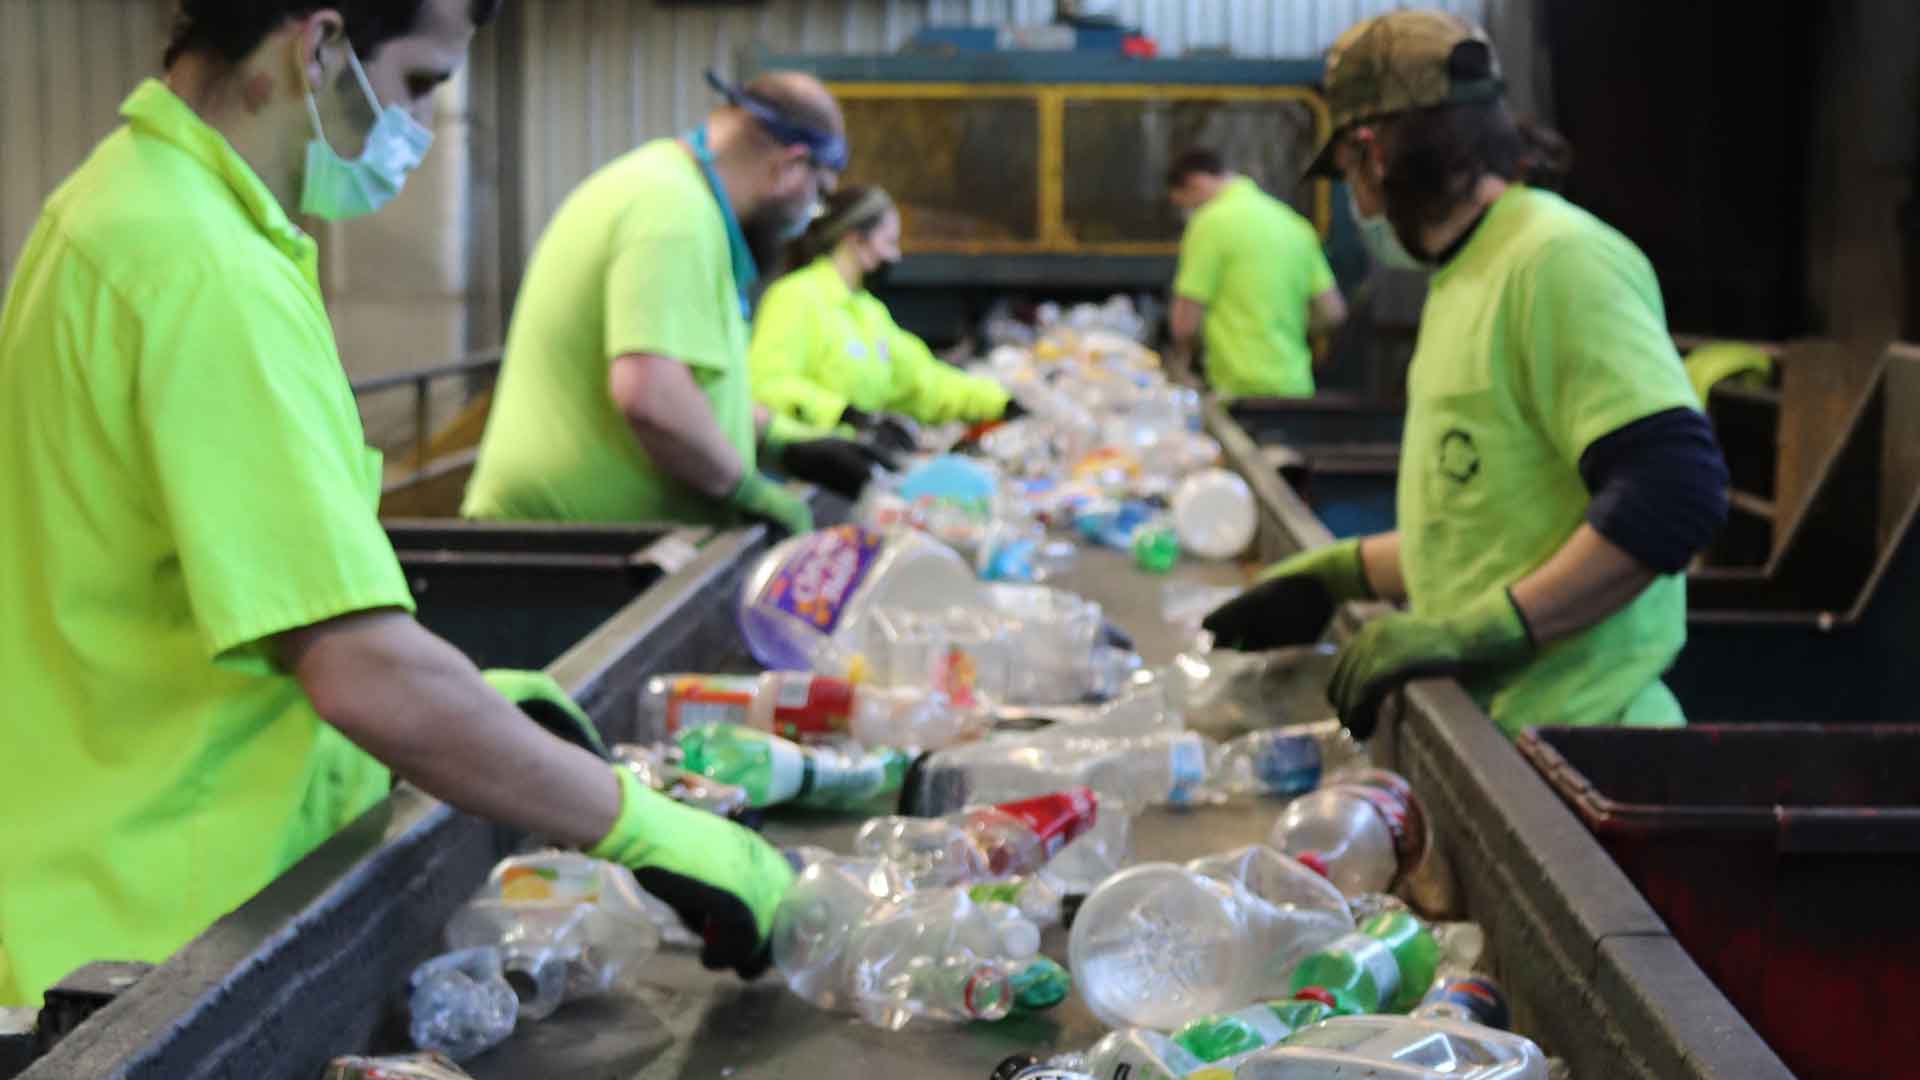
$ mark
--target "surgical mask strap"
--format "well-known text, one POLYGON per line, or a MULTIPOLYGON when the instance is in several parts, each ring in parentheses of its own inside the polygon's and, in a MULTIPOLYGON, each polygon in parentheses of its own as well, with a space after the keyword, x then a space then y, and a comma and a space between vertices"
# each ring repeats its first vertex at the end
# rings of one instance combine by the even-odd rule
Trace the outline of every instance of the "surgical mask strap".
MULTIPOLYGON (((350 67, 376 118, 380 115, 384 108, 373 88, 349 40, 346 45, 350 67)), ((318 137, 323 141, 328 141, 317 106, 315 88, 308 80, 305 103, 311 122, 318 137)), ((307 81, 303 66, 302 73, 303 81, 307 81)))

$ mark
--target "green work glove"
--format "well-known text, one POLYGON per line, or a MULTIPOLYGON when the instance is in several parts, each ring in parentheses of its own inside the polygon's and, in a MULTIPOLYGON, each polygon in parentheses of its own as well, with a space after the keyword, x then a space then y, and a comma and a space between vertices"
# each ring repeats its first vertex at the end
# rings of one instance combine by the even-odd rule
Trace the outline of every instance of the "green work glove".
POLYGON ((1376 727, 1379 706, 1388 693, 1414 679, 1455 676, 1513 666, 1528 660, 1534 649, 1529 629, 1505 588, 1491 591, 1462 610, 1440 618, 1397 612, 1368 622, 1346 645, 1337 657, 1327 696, 1346 727, 1356 739, 1366 739, 1376 727))
POLYGON ((591 718, 572 700, 552 677, 544 672, 506 669, 490 669, 482 675, 492 687, 549 732, 592 753, 603 760, 612 759, 591 718))
POLYGON ((1300 552, 1264 570, 1256 584, 1207 615, 1201 626, 1213 635, 1215 647, 1247 651, 1258 651, 1305 644, 1320 640, 1338 604, 1374 596, 1365 578, 1358 537, 1300 552))
POLYGON ((768 522, 794 535, 813 530, 812 511, 804 500, 758 471, 749 469, 743 475, 739 483, 727 499, 728 503, 748 516, 768 522))
POLYGON ((754 832, 711 813, 683 805, 645 786, 628 767, 615 765, 622 793, 621 811, 611 831, 587 853, 629 867, 642 887, 672 908, 687 927, 705 941, 700 961, 711 970, 734 969, 742 978, 755 978, 771 964, 770 933, 774 914, 795 875, 785 856, 754 832))

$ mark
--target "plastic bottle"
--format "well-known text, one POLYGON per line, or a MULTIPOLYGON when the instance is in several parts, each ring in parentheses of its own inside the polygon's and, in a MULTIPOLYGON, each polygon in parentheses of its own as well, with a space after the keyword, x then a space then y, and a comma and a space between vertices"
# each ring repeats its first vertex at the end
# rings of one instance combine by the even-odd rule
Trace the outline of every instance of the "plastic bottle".
POLYGON ((1203 1062, 1212 1063, 1276 1044, 1300 1029, 1334 1015, 1332 1009, 1319 1001, 1271 1001, 1248 1006, 1228 1014, 1203 1016, 1188 1022, 1172 1033, 1172 1041, 1203 1062))
POLYGON ((1269 836, 1269 844, 1322 871, 1348 895, 1389 891, 1402 875, 1413 868, 1424 854, 1426 842, 1425 822, 1418 803, 1405 779, 1384 770, 1369 769, 1336 774, 1321 788, 1292 802, 1280 815, 1269 836))
POLYGON ((854 927, 879 903, 904 895, 912 888, 892 863, 878 859, 856 859, 830 856, 808 864, 795 879, 776 911, 771 934, 772 959, 792 992, 820 1008, 851 1011, 851 957, 846 949, 854 927))
POLYGON ((804 747, 762 730, 730 724, 710 724, 681 731, 678 740, 684 766, 692 772, 745 788, 752 806, 761 807, 788 803, 812 808, 833 809, 856 806, 899 787, 910 760, 901 750, 884 749, 847 753, 821 746, 804 747))
POLYGON ((1354 931, 1303 958, 1293 970, 1290 987, 1297 994, 1329 1005, 1342 1014, 1385 1012, 1403 1013, 1417 1005, 1434 978, 1438 948, 1426 926, 1410 914, 1389 911, 1369 919, 1354 931))
POLYGON ((1410 1015, 1419 1018, 1445 1019, 1478 1024, 1501 1030, 1509 1030, 1511 1021, 1510 1008, 1504 991, 1491 977, 1462 971, 1441 973, 1410 1015))
POLYGON ((445 1055, 436 1051, 417 1054, 375 1057, 345 1056, 332 1059, 320 1080, 470 1080, 469 1076, 445 1055))
POLYGON ((751 727, 797 741, 850 736, 868 745, 916 746, 929 749, 960 739, 966 726, 941 695, 925 687, 888 687, 858 685, 842 678, 783 670, 756 675, 674 674, 650 678, 641 691, 641 711, 652 732, 669 738, 688 728, 718 723, 751 727))
POLYGON ((880 532, 844 525, 788 538, 766 554, 745 579, 739 603, 739 621, 744 639, 755 658, 773 670, 807 670, 845 676, 864 647, 866 614, 881 606, 930 612, 980 606, 980 587, 971 567, 947 546, 915 530, 880 532))
POLYGON ((1319 1080, 1331 1076, 1363 1076, 1386 1080, 1548 1080, 1548 1061, 1538 1046, 1524 1037, 1478 1025, 1401 1016, 1336 1017, 1300 1031, 1280 1045, 1254 1054, 1238 1065, 1235 1080, 1319 1080))
POLYGON ((681 768, 677 762, 678 748, 665 745, 647 745, 624 743, 612 747, 613 758, 634 772, 646 786, 667 795, 682 804, 696 807, 723 817, 735 817, 751 809, 746 791, 737 785, 722 783, 681 768))
POLYGON ((1095 1015, 1111 1025, 1169 1029, 1198 1015, 1227 1011, 1256 1002, 1290 996, 1288 973, 1299 959, 1341 938, 1354 928, 1343 897, 1324 879, 1263 845, 1253 845, 1186 864, 1150 863, 1124 870, 1096 888, 1076 913, 1069 940, 1069 964, 1081 996, 1095 1015))
POLYGON ((1125 698, 1081 722, 1061 722, 1032 734, 1004 736, 942 750, 926 758, 902 803, 920 813, 939 813, 959 805, 1032 796, 1072 783, 1091 787, 1105 803, 1134 813, 1150 805, 1187 803, 1198 797, 1206 780, 1211 747, 1205 738, 1182 729, 1177 716, 1166 713, 1154 693, 1125 698))
POLYGON ((1172 500, 1172 517, 1182 548, 1202 559, 1222 560, 1236 557, 1252 543, 1257 525, 1257 514, 1252 494, 1243 477, 1223 469, 1213 468, 1194 473, 1180 483, 1172 500))
POLYGON ((865 1022, 896 1031, 917 1017, 953 1021, 998 1020, 1009 1014, 1016 1000, 1013 979, 1030 958, 1007 955, 1005 927, 956 888, 911 893, 870 910, 853 929, 848 945, 852 1006, 865 1022))
POLYGON ((1211 790, 1227 795, 1297 796, 1313 790, 1319 783, 1322 772, 1321 744, 1313 734, 1290 728, 1275 728, 1247 733, 1220 745, 1213 752, 1208 785, 1211 790))
POLYGON ((451 949, 497 947, 508 983, 518 995, 521 1020, 541 1020, 567 1001, 602 993, 631 981, 660 944, 652 908, 628 870, 578 854, 555 851, 511 858, 498 865, 476 898, 453 914, 445 934, 451 949))
POLYGON ((856 835, 853 847, 857 855, 889 859, 915 887, 964 884, 1029 874, 1039 869, 1063 847, 1095 824, 1099 800, 1087 787, 1073 787, 1035 798, 968 807, 938 819, 889 816, 869 820, 856 835))
POLYGON ((516 1025, 520 999, 507 981, 499 949, 488 946, 457 950, 428 960, 417 967, 409 978, 409 1034, 418 1048, 441 1051, 458 1061, 468 1059, 508 1039, 516 1025))

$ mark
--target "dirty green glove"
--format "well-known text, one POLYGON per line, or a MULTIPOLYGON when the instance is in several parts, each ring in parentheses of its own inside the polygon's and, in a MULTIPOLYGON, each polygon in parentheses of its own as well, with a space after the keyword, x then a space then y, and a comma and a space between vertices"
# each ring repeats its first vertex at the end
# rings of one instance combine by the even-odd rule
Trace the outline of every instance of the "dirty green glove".
POLYGON ((1202 627, 1213 635, 1216 648, 1257 651, 1305 644, 1320 640, 1338 604, 1373 597, 1362 568, 1359 538, 1298 552, 1263 571, 1257 583, 1206 616, 1202 627))
POLYGON ((700 961, 711 970, 734 969, 742 978, 755 978, 771 964, 770 935, 774 913, 794 878, 794 871, 784 855, 754 832, 712 813, 683 805, 644 786, 630 769, 620 765, 613 766, 621 786, 622 806, 612 830, 587 853, 629 867, 642 887, 672 908, 687 927, 705 941, 700 961))
POLYGON ((1327 693, 1342 722, 1356 739, 1366 739, 1376 727, 1379 706, 1388 693, 1413 679, 1452 677, 1516 665, 1528 659, 1534 650, 1530 630, 1505 588, 1491 591, 1462 610, 1440 618, 1398 612, 1369 621, 1339 652, 1327 693))
POLYGON ((749 469, 743 475, 738 485, 727 498, 727 502, 748 516, 769 522, 793 534, 808 532, 814 528, 811 510, 804 500, 758 471, 749 469))

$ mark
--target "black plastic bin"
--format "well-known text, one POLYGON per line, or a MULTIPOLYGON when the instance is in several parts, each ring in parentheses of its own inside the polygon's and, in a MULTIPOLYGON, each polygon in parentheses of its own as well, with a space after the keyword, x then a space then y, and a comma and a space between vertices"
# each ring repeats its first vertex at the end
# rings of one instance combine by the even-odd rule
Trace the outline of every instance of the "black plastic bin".
POLYGON ((1920 1074, 1920 1028, 1911 1015, 1920 995, 1920 726, 1827 726, 1797 725, 1692 726, 1684 729, 1538 728, 1521 737, 1519 749, 1584 821, 1703 969, 1794 1071, 1808 1080, 1920 1074))

